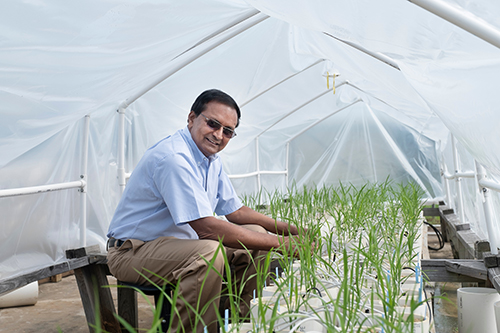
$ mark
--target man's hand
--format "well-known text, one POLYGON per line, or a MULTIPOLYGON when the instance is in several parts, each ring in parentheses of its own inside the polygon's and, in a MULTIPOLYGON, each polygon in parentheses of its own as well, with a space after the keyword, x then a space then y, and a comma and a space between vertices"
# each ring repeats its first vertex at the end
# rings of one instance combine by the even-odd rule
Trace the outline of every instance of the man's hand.
POLYGON ((278 252, 284 255, 290 256, 296 258, 300 258, 299 244, 300 244, 298 235, 293 235, 295 236, 276 236, 279 238, 280 246, 278 249, 278 252))
MULTIPOLYGON (((300 250, 301 246, 305 240, 308 241, 312 239, 312 235, 307 235, 307 229, 304 234, 304 228, 301 235, 283 236, 278 236, 281 245, 279 251, 281 254, 290 256, 296 258, 300 259, 300 250)), ((317 241, 313 240, 311 244, 310 251, 309 255, 313 255, 319 247, 319 243, 317 241)))

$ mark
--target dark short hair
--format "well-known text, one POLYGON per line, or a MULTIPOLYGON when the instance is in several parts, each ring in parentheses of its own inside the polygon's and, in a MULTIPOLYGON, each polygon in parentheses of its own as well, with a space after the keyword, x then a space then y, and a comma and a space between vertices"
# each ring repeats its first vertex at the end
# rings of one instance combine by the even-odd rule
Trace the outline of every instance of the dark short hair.
POLYGON ((191 108, 197 117, 206 109, 206 105, 210 102, 214 101, 223 104, 232 108, 236 111, 238 120, 237 121, 236 127, 238 127, 241 115, 239 107, 233 98, 224 92, 217 89, 211 89, 203 92, 197 97, 191 108))

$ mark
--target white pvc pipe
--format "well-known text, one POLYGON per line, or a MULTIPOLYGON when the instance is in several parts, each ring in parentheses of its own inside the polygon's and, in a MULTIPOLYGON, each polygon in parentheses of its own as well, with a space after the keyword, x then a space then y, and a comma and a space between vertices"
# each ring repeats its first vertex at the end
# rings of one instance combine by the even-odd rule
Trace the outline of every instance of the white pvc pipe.
MULTIPOLYGON (((456 184, 457 186, 458 206, 459 217, 461 222, 465 224, 465 217, 463 200, 462 189, 462 185, 461 178, 459 177, 455 177, 456 184)), ((453 135, 451 135, 451 140, 453 156, 454 167, 455 169, 454 171, 455 175, 459 173, 460 173, 460 164, 458 155, 458 151, 455 143, 455 139, 453 135)))
POLYGON ((485 219, 486 224, 488 233, 488 237, 490 244, 490 251, 494 254, 498 254, 499 241, 497 236, 496 221, 491 200, 491 194, 488 188, 484 187, 481 183, 487 177, 486 172, 483 166, 476 161, 475 161, 477 172, 478 182, 481 192, 483 196, 483 207, 485 219))
POLYGON ((388 133, 386 128, 382 124, 369 105, 366 105, 366 107, 369 111, 377 127, 380 131, 393 151, 405 170, 425 192, 426 196, 431 196, 425 185, 412 167, 399 147, 394 140, 392 136, 388 133))
POLYGON ((325 61, 325 59, 321 59, 321 60, 315 62, 309 66, 305 68, 300 71, 293 74, 273 85, 260 92, 246 101, 240 104, 240 108, 244 107, 246 105, 257 98, 281 84, 298 75, 315 66, 316 65, 325 61))
POLYGON ((296 138, 315 126, 320 123, 334 115, 352 106, 357 103, 362 101, 362 99, 358 98, 358 99, 348 105, 345 106, 339 109, 338 109, 324 117, 318 120, 312 124, 305 128, 297 134, 295 135, 291 138, 287 140, 287 143, 292 141, 296 138))
POLYGON ((124 161, 125 159, 125 108, 121 107, 118 110, 119 117, 118 130, 118 145, 117 160, 118 158, 117 164, 118 180, 121 192, 122 194, 126 185, 126 177, 124 161))
POLYGON ((496 182, 489 180, 485 179, 481 179, 480 181, 479 179, 479 185, 486 188, 500 192, 500 184, 496 182))
POLYGON ((289 185, 289 155, 290 145, 288 141, 286 144, 286 151, 285 168, 285 172, 286 170, 285 177, 285 182, 287 188, 289 185))
POLYGON ((450 188, 448 178, 446 177, 447 173, 447 167, 445 162, 444 161, 444 157, 442 154, 441 158, 442 170, 442 175, 445 187, 446 203, 449 205, 451 205, 451 200, 452 200, 450 192, 450 188))
MULTIPOLYGON (((260 192, 261 190, 261 185, 260 166, 259 147, 259 137, 258 135, 255 139, 256 158, 256 164, 257 182, 257 191, 260 192)), ((259 202, 259 204, 262 204, 262 202, 259 202)), ((259 198, 262 198, 260 195, 259 198)))
POLYGON ((230 179, 247 178, 251 177, 256 176, 259 174, 280 175, 288 173, 285 171, 258 171, 260 172, 255 171, 253 172, 243 174, 229 175, 228 176, 230 179))
POLYGON ((12 189, 8 189, 0 190, 0 197, 5 197, 25 195, 46 193, 47 192, 62 190, 74 188, 82 188, 86 186, 86 180, 79 180, 77 181, 69 182, 37 186, 20 188, 12 189))
POLYGON ((455 179, 455 175, 453 175, 447 172, 446 171, 443 175, 444 178, 448 180, 452 180, 455 179))
POLYGON ((497 47, 500 48, 500 31, 496 28, 485 21, 460 7, 452 5, 443 1, 437 0, 407 0, 430 12, 465 30, 472 34, 497 47))
POLYGON ((444 176, 447 179, 466 178, 475 178, 476 174, 474 171, 468 171, 464 172, 457 172, 454 174, 445 173, 444 176))
MULTIPOLYGON (((328 89, 323 92, 307 101, 286 114, 269 126, 258 134, 257 137, 259 137, 276 125, 291 115, 309 104, 330 92, 331 92, 331 89, 328 89)), ((347 82, 343 82, 334 87, 337 89, 342 86, 346 84, 347 84, 347 82)))
POLYGON ((437 205, 442 201, 445 199, 442 197, 435 197, 433 198, 425 198, 421 199, 421 204, 424 205, 437 205))
POLYGON ((35 305, 37 302, 39 293, 38 280, 22 287, 9 292, 1 296, 0 297, 0 308, 16 307, 20 306, 35 305))
POLYGON ((261 13, 259 13, 249 18, 247 17, 239 24, 230 29, 227 33, 221 36, 216 36, 186 53, 181 57, 176 58, 171 61, 168 70, 161 76, 141 89, 121 103, 119 108, 125 109, 139 98, 165 80, 178 71, 202 56, 227 41, 270 17, 261 13))
POLYGON ((84 247, 86 246, 86 238, 87 216, 87 192, 86 188, 87 180, 88 160, 89 138, 90 115, 86 115, 84 118, 84 124, 82 148, 82 155, 81 174, 80 178, 85 181, 85 185, 80 189, 81 197, 81 235, 80 239, 81 241, 81 246, 84 247))
POLYGON ((326 32, 322 32, 326 35, 330 37, 354 48, 376 59, 385 63, 398 70, 400 70, 400 69, 396 62, 391 58, 381 53, 371 51, 362 46, 346 40, 341 39, 326 32))
POLYGON ((464 172, 457 172, 455 175, 455 177, 466 178, 475 178, 476 174, 476 172, 474 171, 466 171, 464 172))
POLYGON ((208 35, 188 49, 177 56, 173 59, 180 57, 184 54, 213 38, 217 36, 225 31, 230 29, 244 21, 260 13, 257 9, 254 10, 241 16, 236 17, 232 20, 227 22, 227 24, 223 26, 219 29, 208 35))

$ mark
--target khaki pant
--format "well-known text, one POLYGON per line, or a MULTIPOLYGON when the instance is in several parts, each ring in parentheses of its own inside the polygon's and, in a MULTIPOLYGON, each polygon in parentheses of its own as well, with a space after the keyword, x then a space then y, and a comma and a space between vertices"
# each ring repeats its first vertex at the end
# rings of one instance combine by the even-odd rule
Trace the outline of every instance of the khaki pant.
MULTIPOLYGON (((256 287, 255 268, 252 264, 252 258, 257 264, 264 253, 257 250, 250 251, 230 248, 220 248, 219 242, 208 240, 192 240, 178 239, 174 237, 161 237, 155 240, 148 242, 132 239, 127 240, 118 248, 110 248, 108 252, 108 264, 110 271, 118 280, 141 285, 150 284, 145 277, 161 286, 167 281, 175 286, 179 283, 179 296, 176 301, 176 309, 179 315, 173 314, 170 332, 203 332, 206 325, 209 332, 217 332, 217 314, 224 270, 224 257, 221 251, 225 250, 235 283, 242 286, 242 301, 240 305, 240 315, 244 316, 248 315, 250 300, 256 287), (196 312, 200 314, 202 318, 196 317, 196 312)), ((243 226, 253 231, 266 232, 262 227, 254 225, 243 226)))

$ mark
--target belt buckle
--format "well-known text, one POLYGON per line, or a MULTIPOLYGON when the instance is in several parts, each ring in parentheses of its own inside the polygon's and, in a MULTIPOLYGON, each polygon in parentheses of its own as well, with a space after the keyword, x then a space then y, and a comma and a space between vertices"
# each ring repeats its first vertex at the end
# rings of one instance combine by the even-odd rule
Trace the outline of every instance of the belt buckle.
POLYGON ((110 243, 112 243, 111 246, 112 247, 114 247, 116 240, 116 239, 112 237, 108 239, 106 245, 106 251, 109 251, 110 243))

